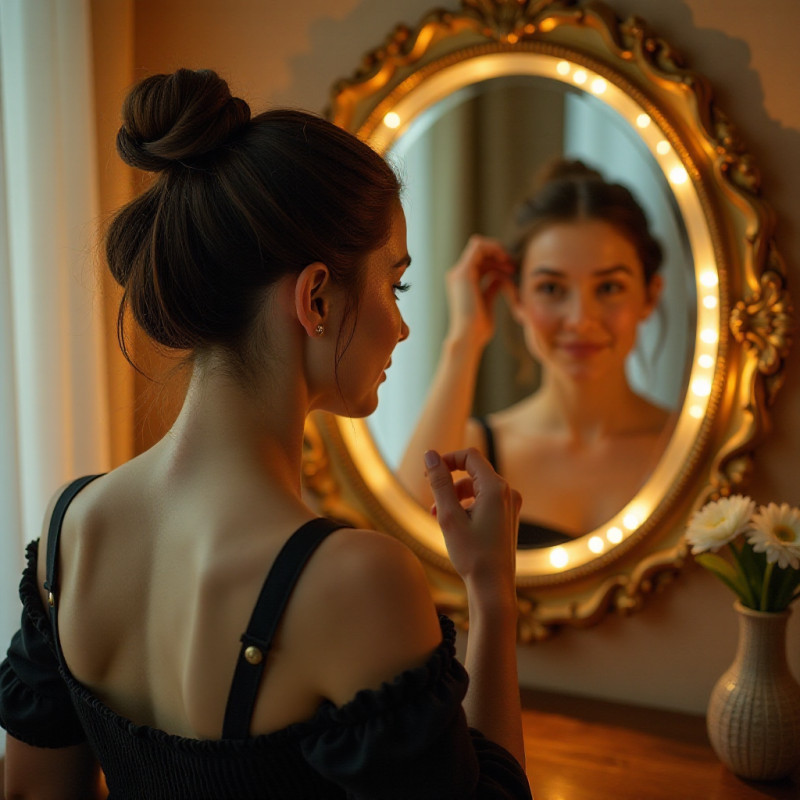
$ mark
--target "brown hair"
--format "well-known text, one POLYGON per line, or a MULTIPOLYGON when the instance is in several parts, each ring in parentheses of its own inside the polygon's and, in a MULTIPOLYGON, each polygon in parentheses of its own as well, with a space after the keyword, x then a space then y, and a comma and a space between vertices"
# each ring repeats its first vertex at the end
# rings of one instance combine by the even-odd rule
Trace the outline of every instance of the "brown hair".
POLYGON ((519 270, 528 243, 541 230, 550 224, 591 219, 607 222, 619 231, 635 248, 643 267, 645 281, 647 285, 661 266, 663 255, 661 246, 650 232, 646 215, 630 191, 621 184, 607 182, 600 173, 577 160, 557 160, 549 165, 540 177, 538 189, 516 209, 514 225, 507 247, 519 270))
MULTIPOLYGON (((388 240, 392 215, 399 202, 400 186, 397 176, 379 155, 352 135, 316 115, 296 110, 271 110, 251 118, 247 102, 231 96, 227 83, 213 71, 181 69, 170 75, 154 75, 135 85, 124 102, 117 144, 119 155, 131 166, 159 174, 151 186, 117 213, 106 233, 106 254, 111 273, 124 290, 118 317, 118 336, 123 353, 130 362, 124 331, 126 308, 151 339, 169 348, 198 350, 219 343, 242 357, 248 331, 268 287, 286 274, 296 274, 315 260, 327 264, 334 282, 349 289, 345 318, 356 318, 364 257, 388 240)), ((337 345, 337 363, 350 341, 337 345)))

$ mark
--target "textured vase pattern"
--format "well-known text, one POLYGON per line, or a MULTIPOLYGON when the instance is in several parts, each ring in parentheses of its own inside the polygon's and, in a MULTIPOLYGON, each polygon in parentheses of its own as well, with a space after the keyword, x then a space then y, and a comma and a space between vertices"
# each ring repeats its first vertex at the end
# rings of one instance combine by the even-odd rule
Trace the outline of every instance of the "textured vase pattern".
POLYGON ((710 741, 719 759, 737 776, 754 780, 776 780, 788 776, 800 762, 800 686, 789 670, 786 655, 786 625, 790 612, 768 613, 753 611, 736 602, 735 607, 739 616, 739 638, 736 656, 732 665, 720 678, 713 689, 708 706, 707 724, 710 741))

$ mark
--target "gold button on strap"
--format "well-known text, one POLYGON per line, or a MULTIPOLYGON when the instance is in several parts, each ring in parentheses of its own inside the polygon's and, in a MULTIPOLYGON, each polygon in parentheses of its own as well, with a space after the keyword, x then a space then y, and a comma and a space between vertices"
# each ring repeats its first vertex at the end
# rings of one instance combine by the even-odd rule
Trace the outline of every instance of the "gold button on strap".
POLYGON ((48 602, 51 607, 54 607, 55 603, 55 599, 53 593, 49 591, 48 596, 48 602))
POLYGON ((244 657, 247 662, 253 665, 259 664, 263 658, 263 652, 257 647, 250 645, 244 650, 244 657))

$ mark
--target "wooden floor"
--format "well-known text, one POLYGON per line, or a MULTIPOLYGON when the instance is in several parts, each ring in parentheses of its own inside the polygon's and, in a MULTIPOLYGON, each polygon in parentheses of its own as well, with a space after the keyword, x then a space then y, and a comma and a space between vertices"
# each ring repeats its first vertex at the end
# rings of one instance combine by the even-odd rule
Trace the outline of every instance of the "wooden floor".
POLYGON ((717 759, 708 742, 704 717, 660 711, 523 689, 524 723, 527 769, 535 800, 758 800, 765 798, 800 800, 800 770, 790 779, 774 783, 744 781, 731 774, 717 759))

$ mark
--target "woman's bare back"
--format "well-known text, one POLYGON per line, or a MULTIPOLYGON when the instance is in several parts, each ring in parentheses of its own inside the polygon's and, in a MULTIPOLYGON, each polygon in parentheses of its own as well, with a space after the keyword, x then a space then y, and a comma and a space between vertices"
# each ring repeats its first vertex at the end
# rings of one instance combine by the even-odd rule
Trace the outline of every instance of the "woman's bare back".
MULTIPOLYGON (((192 738, 218 738, 241 640, 265 578, 281 547, 295 530, 314 515, 299 502, 255 480, 248 472, 215 474, 172 475, 161 469, 158 454, 151 451, 87 486, 74 500, 66 515, 60 546, 61 574, 59 628, 62 647, 71 672, 114 711, 136 722, 192 738)), ((373 531, 338 531, 321 544, 300 577, 271 650, 253 716, 252 733, 267 733, 310 718, 329 688, 319 676, 325 665, 323 629, 332 627, 326 615, 337 615, 336 600, 359 590, 359 580, 371 585, 374 580, 363 561, 371 559, 378 574, 384 560, 396 561, 399 543, 373 531), (351 573, 347 591, 336 591, 335 579, 348 569, 351 573)), ((351 664, 353 679, 358 680, 358 664, 351 664)))

